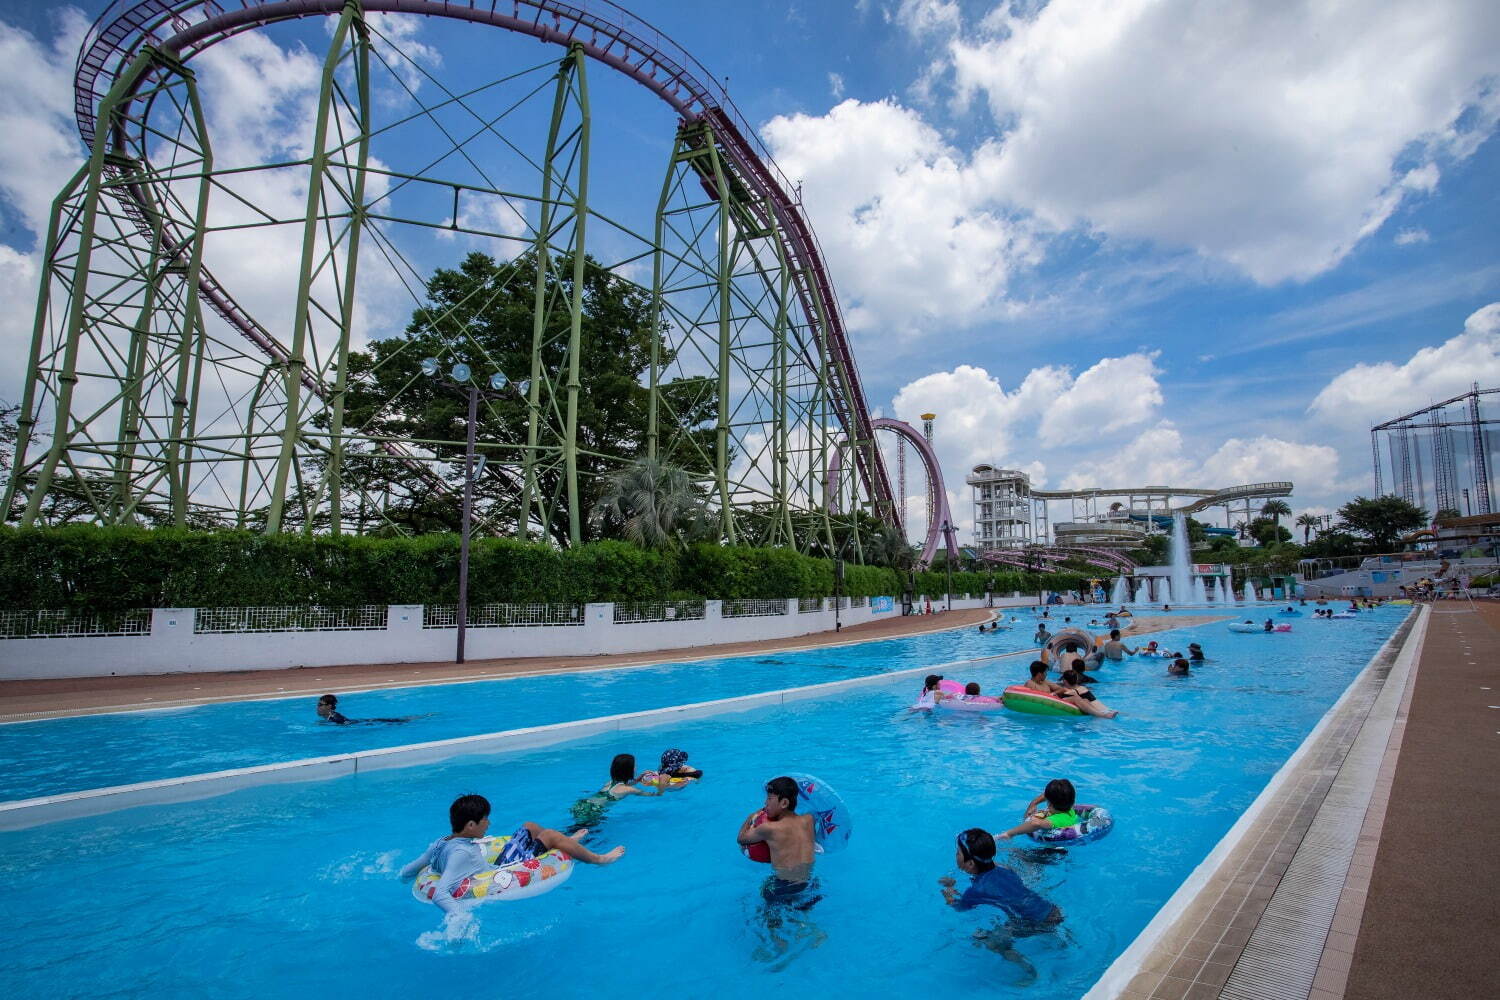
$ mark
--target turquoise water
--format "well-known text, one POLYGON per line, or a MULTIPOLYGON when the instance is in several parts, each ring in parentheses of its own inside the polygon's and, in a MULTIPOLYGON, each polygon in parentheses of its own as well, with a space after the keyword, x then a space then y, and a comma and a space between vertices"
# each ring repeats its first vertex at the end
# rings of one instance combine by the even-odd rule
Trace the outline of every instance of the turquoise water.
POLYGON ((320 722, 314 711, 316 697, 240 702, 0 725, 0 802, 248 766, 480 734, 755 693, 1028 648, 1035 628, 1028 612, 1013 630, 981 635, 971 629, 807 651, 712 659, 657 667, 576 672, 557 675, 340 694, 340 711, 350 719, 417 716, 408 723, 335 726, 320 722))
MULTIPOLYGON (((465 993, 483 997, 608 998, 656 995, 756 1000, 772 989, 816 996, 1076 997, 1086 991, 1236 819, 1403 617, 1390 610, 1274 636, 1229 634, 1221 624, 1173 633, 1176 645, 1200 640, 1213 660, 1186 678, 1169 677, 1161 660, 1106 666, 1094 690, 1123 714, 1115 721, 906 711, 915 687, 905 680, 809 702, 584 740, 524 753, 484 756, 322 782, 252 789, 194 803, 137 809, 0 836, 0 921, 6 929, 0 976, 19 996, 260 998, 292 992, 375 998, 465 993), (527 819, 558 826, 575 797, 600 785, 614 752, 651 757, 667 746, 685 747, 708 775, 701 784, 660 799, 633 799, 616 806, 595 844, 626 844, 627 856, 612 868, 581 868, 562 887, 537 899, 479 907, 467 932, 447 935, 437 909, 415 902, 393 873, 446 828, 446 805, 458 794, 477 790, 492 799, 497 833, 527 819), (1017 945, 1036 970, 1036 983, 1023 986, 1018 968, 970 941, 994 913, 957 914, 943 904, 935 879, 953 873, 954 835, 970 825, 1003 830, 1049 778, 1071 777, 1084 801, 1108 805, 1117 821, 1108 838, 1061 854, 1002 850, 1002 860, 1067 913, 1062 930, 1017 945), (757 909, 764 868, 743 860, 732 840, 739 823, 761 800, 764 780, 791 769, 815 773, 838 788, 855 817, 850 848, 817 863, 823 898, 807 915, 813 929, 775 962, 755 957, 768 940, 757 909)), ((1025 662, 1007 659, 964 673, 991 689, 1020 678, 1025 662)))

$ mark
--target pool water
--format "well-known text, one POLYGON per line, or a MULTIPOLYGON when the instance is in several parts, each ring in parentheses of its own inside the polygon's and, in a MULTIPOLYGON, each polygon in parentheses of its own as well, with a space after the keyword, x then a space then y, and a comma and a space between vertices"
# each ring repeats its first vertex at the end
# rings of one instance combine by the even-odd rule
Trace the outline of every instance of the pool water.
POLYGON ((608 669, 541 676, 340 694, 339 710, 348 718, 415 717, 403 724, 332 725, 320 722, 314 711, 316 697, 236 702, 0 725, 0 802, 214 771, 501 731, 756 693, 1029 648, 1035 628, 1029 613, 1013 629, 981 635, 971 628, 890 640, 781 653, 722 658, 644 668, 608 669))
MULTIPOLYGON (((524 753, 478 756, 321 782, 250 789, 193 803, 132 809, 89 820, 0 835, 0 920, 7 929, 0 976, 17 994, 56 997, 261 997, 292 992, 368 997, 429 996, 631 998, 652 994, 750 1000, 778 988, 814 996, 1078 997, 1090 986, 1229 828, 1403 617, 1395 609, 1276 636, 1230 634, 1221 623, 1168 634, 1174 644, 1202 641, 1212 660, 1185 678, 1169 677, 1159 659, 1103 667, 1097 694, 1122 713, 1119 721, 908 711, 916 686, 903 680, 807 702, 586 739, 524 753), (648 760, 670 745, 688 749, 706 780, 660 799, 631 798, 615 806, 594 846, 627 845, 627 857, 609 868, 580 867, 566 884, 537 899, 480 906, 468 931, 449 935, 436 908, 415 902, 393 873, 446 829, 446 806, 457 794, 478 791, 492 800, 497 834, 525 819, 561 826, 571 801, 604 783, 610 756, 626 751, 648 760), (1060 931, 1019 941, 1036 979, 970 938, 996 911, 955 912, 943 904, 936 879, 954 872, 954 835, 971 825, 1004 830, 1050 777, 1071 777, 1081 800, 1109 806, 1117 826, 1105 839, 1063 852, 1002 849, 1002 860, 1068 915, 1060 931), (733 839, 739 824, 762 800, 765 779, 792 770, 814 772, 838 789, 854 816, 850 846, 816 865, 823 896, 786 952, 769 960, 757 889, 768 870, 741 858, 733 839)), ((1024 660, 984 664, 961 676, 995 689, 1024 676, 1024 660)))

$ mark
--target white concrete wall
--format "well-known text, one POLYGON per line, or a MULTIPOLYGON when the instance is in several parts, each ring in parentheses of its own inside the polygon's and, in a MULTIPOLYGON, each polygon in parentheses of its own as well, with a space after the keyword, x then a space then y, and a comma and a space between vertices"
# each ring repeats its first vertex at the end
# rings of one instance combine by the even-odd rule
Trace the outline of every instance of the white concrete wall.
MULTIPOLYGON (((0 680, 80 677, 442 661, 454 658, 456 628, 422 628, 422 606, 390 606, 386 629, 195 634, 195 609, 154 609, 149 635, 135 636, 0 639, 0 680)), ((708 601, 704 619, 615 624, 612 603, 586 604, 582 626, 472 627, 466 630, 466 659, 569 656, 645 652, 798 636, 834 630, 834 610, 800 613, 793 598, 785 615, 723 618, 721 602, 708 601)), ((890 612, 873 613, 869 606, 845 608, 838 613, 840 625, 851 626, 898 615, 899 601, 890 612)), ((984 607, 983 597, 953 601, 954 609, 984 607)), ((935 597, 933 608, 943 607, 942 597, 935 597)))

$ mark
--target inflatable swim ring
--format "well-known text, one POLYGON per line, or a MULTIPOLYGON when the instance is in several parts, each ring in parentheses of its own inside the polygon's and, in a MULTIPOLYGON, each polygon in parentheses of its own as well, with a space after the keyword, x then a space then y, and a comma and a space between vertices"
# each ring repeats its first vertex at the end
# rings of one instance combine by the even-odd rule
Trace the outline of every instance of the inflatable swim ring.
POLYGON ((1072 644, 1078 647, 1077 655, 1081 658, 1094 648, 1094 638, 1092 634, 1082 629, 1070 626, 1060 630, 1049 638, 1042 648, 1042 654, 1040 658, 1050 665, 1056 665, 1064 645, 1072 644))
POLYGON ((1024 713, 1049 716, 1080 716, 1084 714, 1078 707, 1056 696, 1039 692, 1021 685, 1014 685, 1004 689, 1003 704, 1005 708, 1024 713))
POLYGON ((1229 624, 1228 628, 1231 632, 1244 633, 1258 633, 1264 631, 1264 626, 1248 622, 1235 622, 1229 624))
POLYGON ((643 771, 639 778, 641 784, 657 785, 664 789, 677 789, 699 780, 694 777, 671 777, 662 782, 660 773, 653 770, 643 771))
POLYGON ((964 696, 947 699, 938 703, 937 707, 945 710, 975 712, 992 712, 1001 710, 1004 706, 1003 699, 990 696, 981 695, 977 696, 964 696))
MULTIPOLYGON (((532 858, 500 867, 493 867, 461 880, 452 890, 453 899, 482 901, 523 899, 547 893, 568 880, 576 864, 569 854, 556 850, 551 850, 532 858)), ((418 875, 412 886, 412 893, 419 902, 432 902, 441 876, 428 865, 418 875)), ((493 865, 510 836, 479 838, 487 862, 493 865)))
POLYGON ((1079 819, 1078 823, 1067 827, 1034 831, 1029 835, 1037 842, 1052 845, 1076 846, 1097 840, 1108 834, 1112 828, 1113 820, 1108 810, 1101 806, 1079 804, 1074 807, 1079 819))
POLYGON ((1302 615, 1302 613, 1294 609, 1285 609, 1278 612, 1278 615, 1286 617, 1297 617, 1302 615))
POLYGON ((1356 613, 1349 611, 1339 611, 1330 616, 1324 616, 1334 619, 1354 619, 1358 617, 1356 613))
MULTIPOLYGON (((799 791, 797 809, 798 814, 811 815, 814 821, 815 853, 835 853, 846 847, 852 831, 852 818, 841 797, 825 782, 814 776, 797 773, 788 774, 796 783, 799 791)), ((743 846, 742 851, 750 860, 762 863, 770 863, 769 845, 761 842, 743 846)), ((758 826, 766 820, 762 809, 751 826, 758 826)))
POLYGON ((1292 632, 1292 626, 1288 624, 1283 624, 1274 626, 1274 631, 1278 633, 1288 632, 1292 632))

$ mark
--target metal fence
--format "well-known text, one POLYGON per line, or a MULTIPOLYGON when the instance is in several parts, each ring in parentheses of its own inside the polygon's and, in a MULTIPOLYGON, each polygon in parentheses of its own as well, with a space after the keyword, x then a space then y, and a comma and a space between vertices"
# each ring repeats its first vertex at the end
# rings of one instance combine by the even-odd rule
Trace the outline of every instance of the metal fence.
POLYGON ((147 609, 135 609, 111 614, 79 613, 62 610, 24 610, 0 611, 0 639, 149 636, 151 627, 151 611, 147 609))
POLYGON ((706 615, 706 602, 701 600, 686 600, 688 601, 642 602, 618 602, 614 604, 614 623, 619 624, 688 620, 704 619, 706 615))
MULTIPOLYGON (((466 628, 549 626, 581 626, 585 625, 584 608, 579 604, 508 604, 498 603, 469 606, 466 619, 466 628)), ((457 605, 428 605, 424 607, 422 628, 457 628, 457 605)))
POLYGON ((824 611, 824 599, 820 598, 813 599, 799 599, 798 604, 798 613, 812 613, 824 611))
POLYGON ((726 618, 784 615, 788 613, 788 604, 787 600, 749 599, 734 599, 723 601, 721 615, 726 618))
POLYGON ((194 629, 195 634, 316 631, 352 631, 383 630, 388 627, 388 605, 366 605, 351 607, 287 606, 279 607, 197 608, 194 629))

